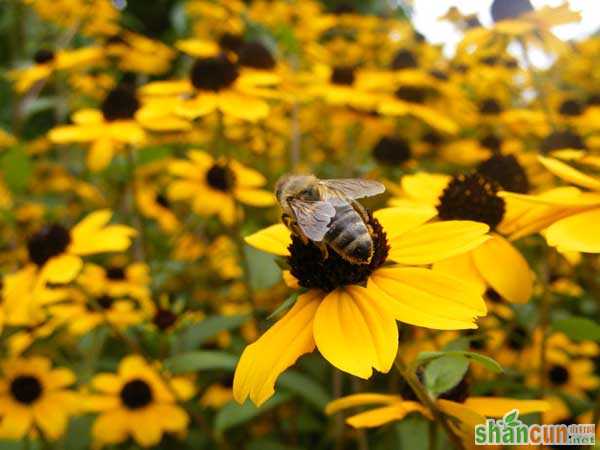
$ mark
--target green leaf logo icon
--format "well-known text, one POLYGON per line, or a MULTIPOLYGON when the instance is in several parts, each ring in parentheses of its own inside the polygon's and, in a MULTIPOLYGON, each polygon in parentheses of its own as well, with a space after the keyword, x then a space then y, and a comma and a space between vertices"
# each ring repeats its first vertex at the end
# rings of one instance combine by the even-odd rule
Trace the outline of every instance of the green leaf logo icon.
POLYGON ((514 409, 506 413, 503 418, 505 426, 507 426, 514 427, 519 425, 522 423, 518 418, 519 413, 518 409, 514 409))

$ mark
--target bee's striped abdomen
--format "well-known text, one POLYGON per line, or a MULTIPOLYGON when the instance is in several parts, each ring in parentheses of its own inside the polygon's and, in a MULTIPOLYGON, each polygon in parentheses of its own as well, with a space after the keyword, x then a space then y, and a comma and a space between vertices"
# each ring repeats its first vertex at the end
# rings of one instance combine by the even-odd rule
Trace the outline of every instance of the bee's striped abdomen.
POLYGON ((336 213, 330 225, 330 229, 325 236, 325 240, 339 255, 352 262, 359 263, 369 263, 373 253, 373 242, 366 225, 363 221, 360 215, 350 204, 345 205, 336 206, 336 213))

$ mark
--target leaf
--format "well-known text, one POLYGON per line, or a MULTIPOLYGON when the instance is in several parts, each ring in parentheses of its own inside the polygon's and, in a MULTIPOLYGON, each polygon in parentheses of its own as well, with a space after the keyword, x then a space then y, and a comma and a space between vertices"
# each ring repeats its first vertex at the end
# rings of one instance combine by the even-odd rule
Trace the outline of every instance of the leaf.
POLYGON ((274 256, 246 245, 244 248, 244 253, 247 260, 250 274, 250 284, 254 290, 263 290, 273 286, 281 281, 281 269, 276 265, 274 256))
POLYGON ((430 362, 425 369, 425 384, 428 390, 435 395, 446 392, 455 387, 463 378, 469 366, 469 362, 466 357, 459 355, 444 355, 430 362))
POLYGON ((467 336, 463 336, 449 342, 444 348, 443 351, 467 351, 471 342, 471 338, 467 336))
POLYGON ((293 293, 282 303, 267 317, 267 320, 277 319, 285 314, 296 302, 300 294, 301 293, 297 291, 293 293))
POLYGON ((600 341, 600 325, 593 321, 593 320, 581 317, 572 317, 555 321, 552 325, 553 329, 564 333, 571 339, 576 341, 589 340, 600 341))
POLYGON ((234 329, 238 327, 246 321, 249 316, 243 315, 233 315, 231 316, 215 316, 209 317, 184 329, 179 335, 174 345, 174 351, 178 352, 195 350, 202 345, 202 344, 222 331, 234 329))
POLYGON ((267 411, 289 400, 292 395, 284 393, 277 392, 267 401, 259 407, 248 401, 241 405, 233 401, 228 403, 218 412, 214 423, 214 427, 217 434, 221 434, 225 431, 236 426, 243 424, 249 421, 267 411))
POLYGON ((232 371, 234 370, 238 360, 237 356, 221 351, 195 351, 181 354, 168 358, 164 361, 164 366, 174 374, 183 373, 187 373, 204 370, 223 370, 232 371))
POLYGON ((0 160, 0 168, 1 168, 5 183, 12 192, 19 193, 23 191, 27 186, 30 177, 32 173, 32 166, 30 158, 22 147, 14 147, 4 152, 0 160))
POLYGON ((316 408, 319 412, 323 412, 326 406, 331 400, 331 398, 327 391, 317 382, 308 376, 300 372, 293 370, 289 370, 280 376, 278 383, 279 386, 300 396, 316 408))
POLYGON ((467 351, 441 351, 437 352, 420 352, 413 365, 417 366, 425 364, 428 362, 443 356, 463 356, 482 365, 492 372, 499 373, 503 372, 502 366, 493 359, 484 355, 467 351))

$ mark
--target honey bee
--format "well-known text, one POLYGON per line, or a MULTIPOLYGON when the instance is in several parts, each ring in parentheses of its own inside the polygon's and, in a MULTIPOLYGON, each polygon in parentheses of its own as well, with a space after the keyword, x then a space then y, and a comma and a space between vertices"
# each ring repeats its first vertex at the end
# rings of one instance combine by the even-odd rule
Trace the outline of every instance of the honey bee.
POLYGON ((359 179, 328 179, 322 180, 312 175, 285 175, 276 183, 275 194, 282 209, 282 220, 287 227, 306 244, 312 240, 321 250, 325 259, 328 255, 328 246, 345 260, 355 264, 370 264, 373 255, 374 246, 369 218, 365 208, 356 199, 374 196, 385 192, 384 185, 375 181, 359 179))

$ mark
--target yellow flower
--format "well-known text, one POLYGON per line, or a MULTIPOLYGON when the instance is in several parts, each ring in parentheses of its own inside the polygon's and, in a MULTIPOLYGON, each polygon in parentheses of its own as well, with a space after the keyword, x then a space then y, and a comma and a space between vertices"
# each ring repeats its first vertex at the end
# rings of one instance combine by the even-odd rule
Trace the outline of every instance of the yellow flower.
POLYGON ((152 75, 158 75, 164 73, 169 69, 171 61, 175 57, 175 52, 161 42, 127 30, 121 30, 117 33, 106 40, 105 47, 106 55, 117 59, 119 68, 124 72, 142 73, 152 75))
POLYGON ((234 223, 236 216, 236 202, 258 207, 272 206, 276 202, 273 194, 259 188, 266 183, 265 177, 255 170, 246 167, 234 160, 216 160, 206 153, 198 150, 190 150, 188 154, 189 160, 174 160, 169 166, 169 172, 177 178, 168 187, 168 197, 174 200, 187 200, 191 202, 192 209, 198 214, 204 216, 218 215, 224 223, 229 224, 234 223))
MULTIPOLYGON (((485 424, 486 417, 500 418, 513 409, 517 408, 522 415, 542 411, 546 411, 551 407, 548 402, 540 400, 525 400, 495 397, 469 397, 456 401, 440 398, 436 399, 436 405, 443 414, 459 422, 450 421, 451 426, 467 445, 472 445, 475 424, 485 424)), ((372 393, 360 393, 337 399, 329 403, 326 408, 326 414, 331 415, 349 408, 368 405, 377 405, 376 408, 350 416, 345 421, 354 428, 368 428, 381 426, 391 422, 402 420, 409 413, 418 412, 427 418, 433 419, 430 413, 420 402, 404 399, 400 396, 395 395, 372 393)))
POLYGON ((165 432, 175 433, 185 431, 190 420, 186 411, 176 404, 175 392, 180 400, 186 400, 194 396, 194 385, 186 378, 175 378, 169 379, 171 390, 156 372, 155 368, 151 367, 140 356, 129 356, 121 360, 117 373, 102 373, 95 376, 92 381, 92 387, 98 394, 89 396, 86 402, 87 409, 100 413, 92 426, 92 434, 95 441, 102 445, 122 443, 130 436, 140 445, 146 447, 157 445, 165 432))
POLYGON ((147 182, 140 183, 136 187, 135 193, 137 205, 141 213, 146 217, 152 218, 157 221, 161 229, 166 233, 175 233, 181 225, 175 214, 172 212, 170 203, 167 197, 147 182))
POLYGON ((73 384, 76 380, 74 375, 70 370, 63 368, 52 369, 50 359, 35 356, 30 358, 8 359, 2 365, 3 375, 0 381, 0 414, 2 418, 0 425, 0 438, 23 439, 38 427, 48 439, 56 440, 65 432, 69 416, 76 412, 77 406, 77 397, 75 393, 68 390, 68 386, 73 384))
POLYGON ((36 83, 47 78, 55 72, 77 68, 83 68, 88 67, 92 64, 100 61, 103 57, 103 50, 99 47, 89 47, 72 50, 61 50, 55 53, 47 49, 40 49, 34 56, 35 64, 29 67, 15 70, 10 73, 10 77, 16 81, 15 87, 17 92, 22 93, 26 92, 36 83))
POLYGON ((214 57, 198 58, 192 67, 189 80, 162 81, 152 82, 142 87, 141 92, 144 97, 144 105, 135 117, 148 129, 161 130, 185 129, 189 121, 216 112, 235 118, 255 122, 266 117, 269 112, 269 105, 252 91, 258 87, 271 85, 279 79, 275 74, 241 69, 225 55, 214 57))
POLYGON ((67 125, 59 126, 51 130, 48 135, 49 139, 55 144, 80 143, 91 143, 87 158, 87 164, 90 170, 99 171, 107 167, 111 161, 116 151, 121 149, 127 145, 138 146, 146 140, 146 135, 143 129, 133 118, 139 107, 139 103, 135 94, 130 87, 118 86, 107 94, 99 110, 95 109, 82 109, 73 114, 72 119, 75 125, 67 125))
MULTIPOLYGON (((490 287, 510 302, 521 303, 528 301, 531 296, 533 288, 533 274, 526 260, 520 253, 503 235, 503 228, 509 224, 512 217, 520 214, 523 209, 513 207, 511 202, 506 202, 498 196, 499 184, 487 176, 479 172, 451 177, 446 175, 421 173, 403 177, 401 185, 404 194, 402 198, 394 198, 389 202, 393 205, 410 203, 435 207, 440 220, 470 219, 488 224, 493 232, 490 239, 482 245, 468 252, 434 263, 434 270, 463 278, 477 285, 482 292, 490 287)), ((496 170, 500 167, 506 169, 506 166, 498 164, 491 173, 498 179, 511 186, 527 188, 526 178, 523 171, 514 170, 496 170)), ((520 167, 514 158, 510 167, 514 169, 520 167)))
POLYGON ((374 232, 374 253, 371 263, 360 265, 349 263, 333 252, 324 261, 320 250, 313 243, 305 244, 282 225, 273 225, 246 238, 247 243, 261 250, 287 257, 292 278, 305 292, 301 293, 291 310, 256 341, 244 350, 234 376, 234 398, 241 403, 249 396, 254 403, 261 404, 273 394, 276 378, 302 355, 310 352, 316 347, 329 362, 341 370, 362 378, 369 378, 374 370, 388 372, 399 348, 396 320, 415 325, 440 329, 457 329, 476 328, 475 318, 486 313, 485 305, 477 288, 457 278, 437 272, 425 267, 435 262, 472 249, 486 241, 488 225, 467 221, 451 221, 436 223, 425 223, 436 214, 431 208, 412 209, 390 208, 374 212, 371 222, 374 232))
POLYGON ((600 236, 597 232, 597 225, 600 220, 600 178, 585 173, 555 158, 539 156, 539 160, 548 170, 566 182, 585 189, 586 192, 574 187, 559 188, 534 196, 529 196, 507 193, 503 195, 508 199, 512 198, 522 202, 530 208, 535 208, 539 217, 538 221, 539 225, 534 231, 544 230, 543 234, 550 246, 556 247, 561 251, 571 251, 589 253, 600 253, 600 236))

